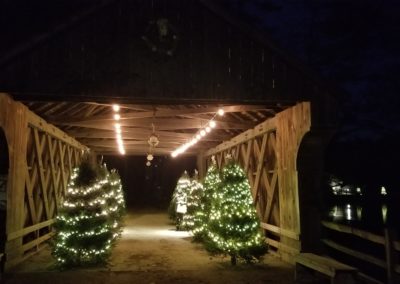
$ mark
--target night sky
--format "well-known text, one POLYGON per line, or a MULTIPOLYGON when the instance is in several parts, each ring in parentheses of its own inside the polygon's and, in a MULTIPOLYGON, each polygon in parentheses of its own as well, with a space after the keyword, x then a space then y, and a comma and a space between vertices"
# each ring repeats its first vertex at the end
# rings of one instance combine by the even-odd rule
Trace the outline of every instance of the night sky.
POLYGON ((395 166, 400 159, 398 147, 400 143, 400 115, 398 109, 400 105, 400 83, 397 77, 400 64, 400 17, 400 2, 395 0, 378 1, 374 0, 356 0, 352 1, 340 0, 321 1, 315 0, 302 1, 292 0, 281 1, 277 0, 229 1, 224 2, 230 10, 271 37, 279 45, 291 55, 300 60, 309 67, 323 80, 336 86, 342 95, 338 99, 340 107, 340 124, 339 129, 326 153, 326 171, 338 175, 352 183, 364 185, 368 183, 380 183, 398 189, 398 174, 395 166))
POLYGON ((400 17, 400 2, 395 0, 378 1, 374 0, 332 0, 326 1, 310 0, 306 1, 288 0, 284 1, 276 0, 261 0, 245 1, 235 0, 233 1, 224 1, 231 10, 237 13, 247 21, 267 34, 289 53, 311 68, 324 80, 334 84, 340 88, 343 94, 341 101, 342 105, 343 129, 346 133, 346 139, 351 139, 352 133, 361 138, 376 139, 387 131, 400 131, 400 116, 396 110, 400 103, 400 84, 396 77, 400 64, 400 17), (368 131, 368 126, 372 126, 372 130, 368 131))

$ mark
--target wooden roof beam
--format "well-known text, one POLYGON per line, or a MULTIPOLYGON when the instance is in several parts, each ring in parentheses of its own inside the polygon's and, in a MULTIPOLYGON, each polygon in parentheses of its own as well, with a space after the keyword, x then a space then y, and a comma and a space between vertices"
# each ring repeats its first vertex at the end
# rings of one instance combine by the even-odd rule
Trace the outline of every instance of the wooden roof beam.
MULTIPOLYGON (((199 108, 195 109, 191 108, 179 109, 168 109, 156 110, 155 114, 155 118, 166 117, 185 116, 186 115, 192 116, 198 114, 216 113, 218 109, 223 108, 225 113, 238 112, 253 110, 264 110, 268 107, 257 105, 231 105, 233 106, 213 107, 199 108)), ((47 119, 54 124, 67 124, 92 122, 94 121, 103 123, 113 121, 113 114, 111 111, 109 115, 100 115, 84 118, 62 119, 57 116, 51 117, 47 119)), ((139 112, 129 112, 121 114, 121 121, 126 120, 135 119, 152 118, 154 114, 154 111, 141 111, 139 112)))

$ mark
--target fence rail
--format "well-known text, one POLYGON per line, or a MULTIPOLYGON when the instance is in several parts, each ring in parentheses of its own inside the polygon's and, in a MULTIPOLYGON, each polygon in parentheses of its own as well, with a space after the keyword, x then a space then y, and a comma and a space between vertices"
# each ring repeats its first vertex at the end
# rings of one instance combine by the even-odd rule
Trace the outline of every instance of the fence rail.
MULTIPOLYGON (((329 247, 348 255, 357 258, 386 270, 387 279, 388 283, 398 283, 400 276, 400 265, 398 261, 398 255, 400 251, 400 242, 393 231, 386 229, 384 235, 380 235, 345 225, 326 221, 321 222, 325 228, 350 235, 356 236, 363 239, 383 246, 385 250, 385 259, 382 259, 364 252, 355 250, 338 243, 338 242, 328 239, 323 239, 322 242, 329 247)), ((376 280, 377 284, 381 281, 374 279, 370 275, 365 275, 370 279, 376 280)))

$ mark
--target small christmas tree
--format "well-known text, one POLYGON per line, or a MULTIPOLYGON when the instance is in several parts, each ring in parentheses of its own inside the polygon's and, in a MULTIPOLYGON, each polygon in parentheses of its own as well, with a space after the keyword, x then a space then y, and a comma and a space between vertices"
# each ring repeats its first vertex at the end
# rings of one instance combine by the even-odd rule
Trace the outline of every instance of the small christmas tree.
POLYGON ((194 220, 194 227, 193 229, 194 239, 200 241, 204 241, 207 236, 207 225, 209 221, 209 216, 211 208, 211 203, 213 198, 213 194, 217 191, 221 184, 221 180, 219 170, 218 170, 214 156, 212 156, 212 162, 211 166, 207 170, 206 176, 203 182, 203 189, 201 193, 200 200, 200 205, 198 209, 195 213, 194 220))
POLYGON ((267 251, 260 229, 260 224, 252 199, 249 182, 244 172, 239 165, 230 160, 222 171, 222 185, 219 192, 214 192, 211 206, 208 230, 208 234, 210 241, 207 245, 210 250, 228 254, 231 256, 231 263, 235 265, 238 256, 249 262, 254 258, 258 258, 267 251))
POLYGON ((187 211, 185 215, 183 217, 182 223, 182 227, 183 229, 192 231, 194 228, 194 220, 196 212, 199 211, 203 188, 202 184, 198 181, 198 172, 196 169, 195 172, 190 184, 190 188, 187 195, 187 211))
POLYGON ((170 203, 169 210, 170 218, 175 221, 176 226, 177 230, 181 229, 182 222, 184 214, 186 214, 187 210, 187 196, 190 191, 190 180, 189 176, 186 171, 185 171, 178 181, 176 186, 170 203))
POLYGON ((121 219, 124 205, 122 190, 117 184, 120 185, 119 178, 114 175, 110 180, 110 175, 105 167, 101 168, 87 158, 85 158, 79 168, 74 169, 69 182, 65 199, 55 223, 56 233, 55 241, 53 249, 53 254, 61 267, 90 265, 94 264, 105 263, 111 251, 111 246, 120 232, 120 227, 119 223, 121 219))
POLYGON ((103 186, 103 196, 106 202, 106 209, 108 213, 108 218, 112 228, 113 236, 114 240, 119 237, 122 231, 122 226, 123 224, 122 219, 126 212, 125 207, 125 200, 120 178, 119 174, 114 169, 109 172, 105 164, 101 168, 101 173, 102 178, 108 180, 103 186))

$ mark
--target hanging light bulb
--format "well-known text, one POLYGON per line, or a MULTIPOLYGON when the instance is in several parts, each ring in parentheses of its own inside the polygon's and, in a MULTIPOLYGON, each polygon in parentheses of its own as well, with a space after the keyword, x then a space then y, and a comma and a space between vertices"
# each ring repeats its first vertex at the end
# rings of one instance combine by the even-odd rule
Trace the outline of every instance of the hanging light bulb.
POLYGON ((151 164, 150 160, 149 162, 148 160, 146 163, 146 167, 147 165, 149 167, 151 164))
POLYGON ((121 117, 120 114, 114 114, 114 118, 116 121, 120 120, 121 117))
POLYGON ((209 124, 211 128, 215 128, 216 126, 216 122, 213 120, 211 120, 209 124))
POLYGON ((208 125, 205 129, 208 134, 211 130, 211 129, 208 125))
POLYGON ((150 152, 147 156, 147 160, 150 161, 152 161, 154 158, 152 154, 150 152))
POLYGON ((120 106, 117 104, 115 104, 112 106, 114 111, 117 112, 120 110, 120 106))
POLYGON ((224 111, 221 107, 218 111, 218 115, 221 116, 225 115, 224 114, 224 111))
POLYGON ((202 136, 205 136, 206 134, 206 132, 203 128, 200 132, 201 137, 202 136))

